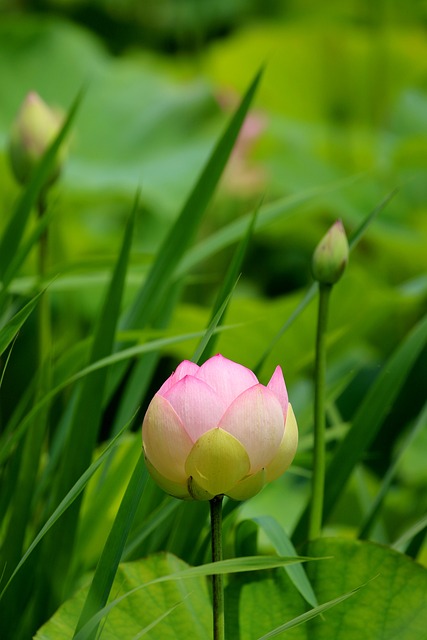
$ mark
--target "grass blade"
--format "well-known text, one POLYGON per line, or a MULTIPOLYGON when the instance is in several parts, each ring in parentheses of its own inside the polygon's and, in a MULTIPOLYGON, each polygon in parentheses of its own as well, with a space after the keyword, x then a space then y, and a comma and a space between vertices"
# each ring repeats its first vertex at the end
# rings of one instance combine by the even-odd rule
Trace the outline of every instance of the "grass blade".
MULTIPOLYGON (((106 605, 110 592, 124 548, 147 478, 147 471, 141 454, 122 500, 116 517, 100 558, 88 593, 77 624, 74 636, 98 610, 106 605)), ((89 637, 93 637, 97 634, 95 628, 89 637)))
POLYGON ((176 221, 167 235, 158 253, 141 291, 134 304, 125 317, 124 326, 128 327, 143 326, 153 318, 170 282, 170 278, 189 246, 203 214, 213 195, 232 150, 260 81, 263 72, 262 68, 255 76, 242 100, 217 144, 176 221))
MULTIPOLYGON (((324 515, 325 521, 332 511, 337 501, 341 495, 354 468, 360 461, 365 451, 373 441, 399 392, 412 366, 427 342, 427 316, 425 316, 412 330, 403 342, 395 351, 384 366, 362 402, 354 418, 352 426, 338 447, 326 471, 326 486, 324 506, 324 515)), ((305 539, 308 519, 308 509, 306 508, 294 532, 294 540, 305 539)))
POLYGON ((5 351, 36 306, 43 292, 41 292, 35 296, 0 329, 0 356, 5 351))
POLYGON ((61 502, 50 517, 37 535, 16 567, 10 577, 0 594, 1 599, 12 581, 38 545, 55 523, 79 496, 84 489, 90 479, 112 450, 118 443, 119 439, 131 423, 127 423, 122 429, 110 442, 106 447, 102 453, 90 466, 82 475, 61 502))
POLYGON ((365 583, 346 593, 334 599, 320 605, 284 624, 258 638, 258 640, 268 640, 282 633, 287 630, 305 623, 322 613, 346 600, 354 595, 368 583, 365 583))
MULTIPOLYGON (((265 533, 273 545, 276 552, 281 556, 293 556, 297 557, 297 553, 292 543, 279 523, 272 516, 261 516, 253 519, 265 533)), ((307 603, 314 607, 318 605, 316 596, 302 564, 296 564, 294 565, 285 565, 284 568, 292 582, 307 603)))

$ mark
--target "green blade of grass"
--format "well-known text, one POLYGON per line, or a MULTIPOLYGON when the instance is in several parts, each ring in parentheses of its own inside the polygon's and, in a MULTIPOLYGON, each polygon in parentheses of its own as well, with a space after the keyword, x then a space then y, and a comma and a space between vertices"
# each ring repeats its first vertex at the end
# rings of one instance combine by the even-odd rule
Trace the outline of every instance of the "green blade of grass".
POLYGON ((38 198, 42 189, 52 170, 58 150, 68 134, 75 117, 83 96, 83 91, 80 91, 71 106, 63 125, 32 174, 29 184, 23 191, 19 199, 16 207, 0 242, 0 276, 2 279, 18 252, 18 248, 24 233, 31 210, 38 198))
MULTIPOLYGON (((253 369, 258 376, 265 362, 276 346, 284 334, 315 297, 318 290, 318 283, 313 283, 293 312, 285 322, 273 338, 270 343, 253 369)), ((350 236, 348 241, 351 252, 358 243, 370 225, 381 211, 386 207, 389 202, 396 194, 398 190, 394 189, 369 213, 357 228, 350 236)))
POLYGON ((121 430, 109 443, 101 454, 85 471, 70 490, 52 514, 34 539, 18 564, 13 571, 10 577, 0 593, 0 600, 2 599, 10 584, 36 548, 55 523, 72 504, 82 492, 93 475, 113 449, 118 443, 119 439, 128 428, 130 423, 127 423, 121 430))
POLYGON ((255 210, 251 218, 246 232, 242 237, 237 247, 229 266, 213 307, 211 317, 212 327, 211 334, 203 346, 202 350, 199 346, 196 362, 203 361, 209 358, 213 354, 218 335, 213 335, 213 329, 224 322, 226 308, 237 283, 245 256, 249 245, 259 209, 261 203, 255 210), (223 309, 218 319, 214 322, 216 316, 221 309, 223 309))
MULTIPOLYGON (((297 557, 296 551, 291 541, 284 530, 276 520, 270 516, 255 517, 254 520, 264 532, 274 547, 275 551, 281 556, 293 556, 297 557)), ((308 604, 315 608, 318 604, 316 596, 302 564, 296 564, 284 567, 291 581, 308 604)))
POLYGON ((180 504, 178 500, 168 497, 166 503, 162 503, 159 507, 150 513, 150 515, 143 519, 143 523, 137 530, 133 532, 131 539, 129 539, 123 552, 123 561, 130 560, 135 551, 137 550, 148 536, 156 530, 179 508, 180 504))
MULTIPOLYGON (((134 517, 140 501, 143 489, 147 479, 147 471, 141 454, 122 500, 111 530, 103 549, 90 587, 75 630, 74 637, 98 610, 104 607, 108 599, 110 592, 134 517)), ((96 626, 89 637, 92 638, 96 636, 96 626)))
MULTIPOLYGON (((263 71, 262 67, 257 73, 215 147, 175 222, 172 226, 159 250, 142 288, 131 307, 124 316, 121 327, 125 329, 144 328, 147 324, 159 322, 159 318, 169 318, 163 307, 173 285, 172 277, 190 244, 200 223, 202 217, 214 193, 231 153, 260 81, 263 71)), ((121 420, 127 420, 141 402, 142 394, 148 388, 147 383, 142 391, 140 381, 144 379, 147 368, 146 364, 142 359, 131 373, 121 400, 118 414, 121 420)), ((156 355, 149 359, 151 368, 156 361, 156 355)))
MULTIPOLYGON (((46 229, 52 220, 56 212, 52 209, 50 209, 42 216, 37 218, 37 222, 33 231, 27 241, 23 243, 18 247, 17 252, 8 266, 4 274, 1 291, 0 292, 0 308, 2 307, 7 296, 10 284, 33 247, 35 246, 46 229)), ((40 285, 44 286, 43 281, 40 285)))
POLYGON ((178 217, 166 237, 147 276, 144 286, 126 315, 123 323, 125 327, 143 326, 153 318, 170 282, 170 278, 188 248, 198 226, 202 216, 214 193, 232 150, 261 78, 263 70, 262 68, 255 76, 204 168, 178 217))
POLYGON ((397 472, 400 462, 406 451, 418 434, 425 426, 427 422, 427 403, 426 403, 414 424, 409 433, 400 447, 396 457, 388 469, 382 480, 380 489, 376 494, 368 512, 365 517, 359 531, 359 538, 366 539, 369 535, 378 513, 383 503, 385 497, 397 472))
MULTIPOLYGON (((352 472, 379 431, 411 368, 427 342, 427 316, 424 316, 390 357, 366 395, 355 416, 351 428, 338 446, 326 471, 324 511, 325 521, 331 513, 343 491, 352 472)), ((305 539, 308 519, 308 509, 306 508, 295 530, 293 537, 295 541, 305 539)))
MULTIPOLYGON (((53 509, 60 502, 90 463, 96 443, 102 415, 104 394, 106 386, 107 369, 103 368, 92 373, 82 380, 67 440, 64 449, 59 473, 53 491, 53 509), (74 451, 78 451, 78 455, 69 455, 74 451)), ((44 559, 46 566, 43 603, 35 606, 46 607, 47 613, 55 609, 61 600, 63 593, 67 587, 66 578, 71 559, 71 553, 76 531, 81 500, 76 500, 45 539, 43 547, 44 559), (57 545, 58 536, 62 545, 57 545)), ((120 252, 96 327, 90 357, 90 363, 107 356, 112 352, 127 270, 138 202, 137 196, 127 224, 120 252)))
MULTIPOLYGON (((0 438, 0 466, 7 460, 15 448, 20 439, 24 436, 30 422, 46 404, 52 400, 59 392, 81 379, 96 371, 127 360, 131 358, 160 351, 167 346, 199 338, 203 338, 205 331, 200 331, 191 333, 154 340, 148 342, 142 345, 138 345, 118 352, 94 362, 81 370, 73 376, 58 385, 33 407, 26 414, 21 420, 21 413, 18 420, 13 422, 9 422, 7 426, 7 430, 0 438)), ((213 331, 223 331, 234 329, 239 325, 219 327, 213 331)))
POLYGON ((0 356, 4 352, 15 337, 25 322, 36 306, 43 292, 41 292, 35 296, 19 311, 0 329, 0 356))
POLYGON ((237 282, 235 282, 228 294, 222 302, 220 307, 217 309, 210 322, 192 358, 193 362, 197 363, 204 357, 207 352, 208 347, 211 342, 213 337, 217 335, 217 328, 229 303, 230 300, 237 282))
POLYGON ((305 623, 322 613, 346 600, 354 595, 368 583, 366 583, 357 587, 351 591, 320 605, 284 624, 278 627, 257 639, 260 640, 268 640, 282 633, 287 630, 305 623))

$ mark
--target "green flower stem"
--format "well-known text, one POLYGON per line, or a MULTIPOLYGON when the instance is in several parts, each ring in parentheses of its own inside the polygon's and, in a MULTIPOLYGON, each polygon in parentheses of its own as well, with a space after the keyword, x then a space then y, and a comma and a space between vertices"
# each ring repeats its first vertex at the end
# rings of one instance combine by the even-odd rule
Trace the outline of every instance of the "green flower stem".
POLYGON ((325 477, 325 388, 326 366, 326 337, 328 310, 330 296, 332 285, 319 283, 319 299, 316 344, 316 352, 314 382, 314 444, 313 467, 311 500, 309 526, 309 540, 321 536, 325 477))
MULTIPOLYGON (((225 636, 224 627, 224 592, 223 575, 212 575, 213 606, 213 640, 224 640, 225 636)), ((212 554, 212 561, 214 562, 222 560, 222 506, 223 496, 220 495, 210 500, 211 524, 212 554)))

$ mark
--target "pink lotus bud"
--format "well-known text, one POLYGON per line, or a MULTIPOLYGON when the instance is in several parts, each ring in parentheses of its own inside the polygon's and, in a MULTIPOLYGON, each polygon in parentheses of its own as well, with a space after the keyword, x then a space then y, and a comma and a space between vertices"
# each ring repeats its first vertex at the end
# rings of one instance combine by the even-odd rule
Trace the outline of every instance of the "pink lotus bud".
POLYGON ((298 440, 297 424, 290 404, 281 368, 277 367, 267 386, 260 384, 252 371, 218 354, 200 366, 188 361, 183 361, 157 392, 149 405, 142 426, 143 445, 148 469, 156 482, 169 494, 184 499, 210 500, 217 495, 226 495, 237 500, 244 500, 258 493, 267 481, 273 480, 285 472, 294 458, 298 440))
MULTIPOLYGON (((33 169, 57 134, 62 124, 62 117, 50 108, 35 92, 31 92, 26 97, 15 120, 12 125, 9 148, 10 161, 16 180, 23 185, 29 181, 33 169)), ((58 155, 56 164, 47 183, 51 183, 58 178, 64 153, 63 149, 58 155)))
POLYGON ((349 248, 347 238, 342 223, 339 219, 332 226, 317 246, 314 252, 312 260, 312 271, 314 279, 323 284, 335 284, 341 277, 347 264, 349 255, 349 248))

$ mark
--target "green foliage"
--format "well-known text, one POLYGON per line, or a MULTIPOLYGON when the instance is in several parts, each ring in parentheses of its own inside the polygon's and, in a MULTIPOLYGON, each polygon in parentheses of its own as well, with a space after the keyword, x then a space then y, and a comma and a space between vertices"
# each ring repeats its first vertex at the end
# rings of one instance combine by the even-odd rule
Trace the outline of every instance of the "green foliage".
MULTIPOLYGON (((172 58, 104 39, 119 56, 113 57, 94 34, 51 13, 3 15, 0 24, 0 74, 5 88, 0 113, 0 486, 0 619, 4 640, 94 638, 160 638, 209 637, 211 626, 208 505, 181 502, 164 495, 147 474, 141 454, 139 426, 150 397, 181 359, 205 360, 215 350, 254 369, 264 383, 278 364, 282 366, 300 430, 300 447, 291 470, 246 503, 224 502, 224 534, 227 632, 229 638, 385 639, 420 640, 427 624, 424 602, 426 589, 426 410, 425 406, 427 266, 426 261, 427 49, 415 9, 386 0, 380 9, 357 2, 350 9, 333 2, 308 18, 295 3, 253 3, 244 16, 248 26, 201 48, 219 24, 235 25, 242 3, 222 3, 216 15, 201 11, 197 25, 190 11, 165 25, 161 41, 180 43, 176 28, 181 24, 197 56, 172 58), (306 543, 306 517, 313 453, 313 371, 317 289, 310 276, 310 254, 335 218, 342 219, 350 240, 350 265, 332 293, 327 343, 326 410, 327 469, 323 533, 331 536, 306 543), (8 131, 19 104, 29 90, 37 90, 48 103, 69 108, 64 126, 23 191, 13 183, 7 157, 8 131), (70 150, 60 179, 46 196, 46 211, 40 216, 41 188, 65 136, 70 150), (40 267, 40 246, 48 236, 47 262, 40 267), (261 83, 259 73, 244 92, 252 74, 267 59, 261 83), (263 12, 264 20, 250 23, 250 12, 263 12), (300 552, 317 561, 299 562, 300 552)), ((134 45, 156 17, 135 15, 134 45)), ((85 2, 50 2, 50 8, 67 5, 76 21, 85 2)), ((108 21, 113 4, 99 0, 95 13, 108 21)), ((129 25, 133 2, 123 4, 120 20, 129 25)))

